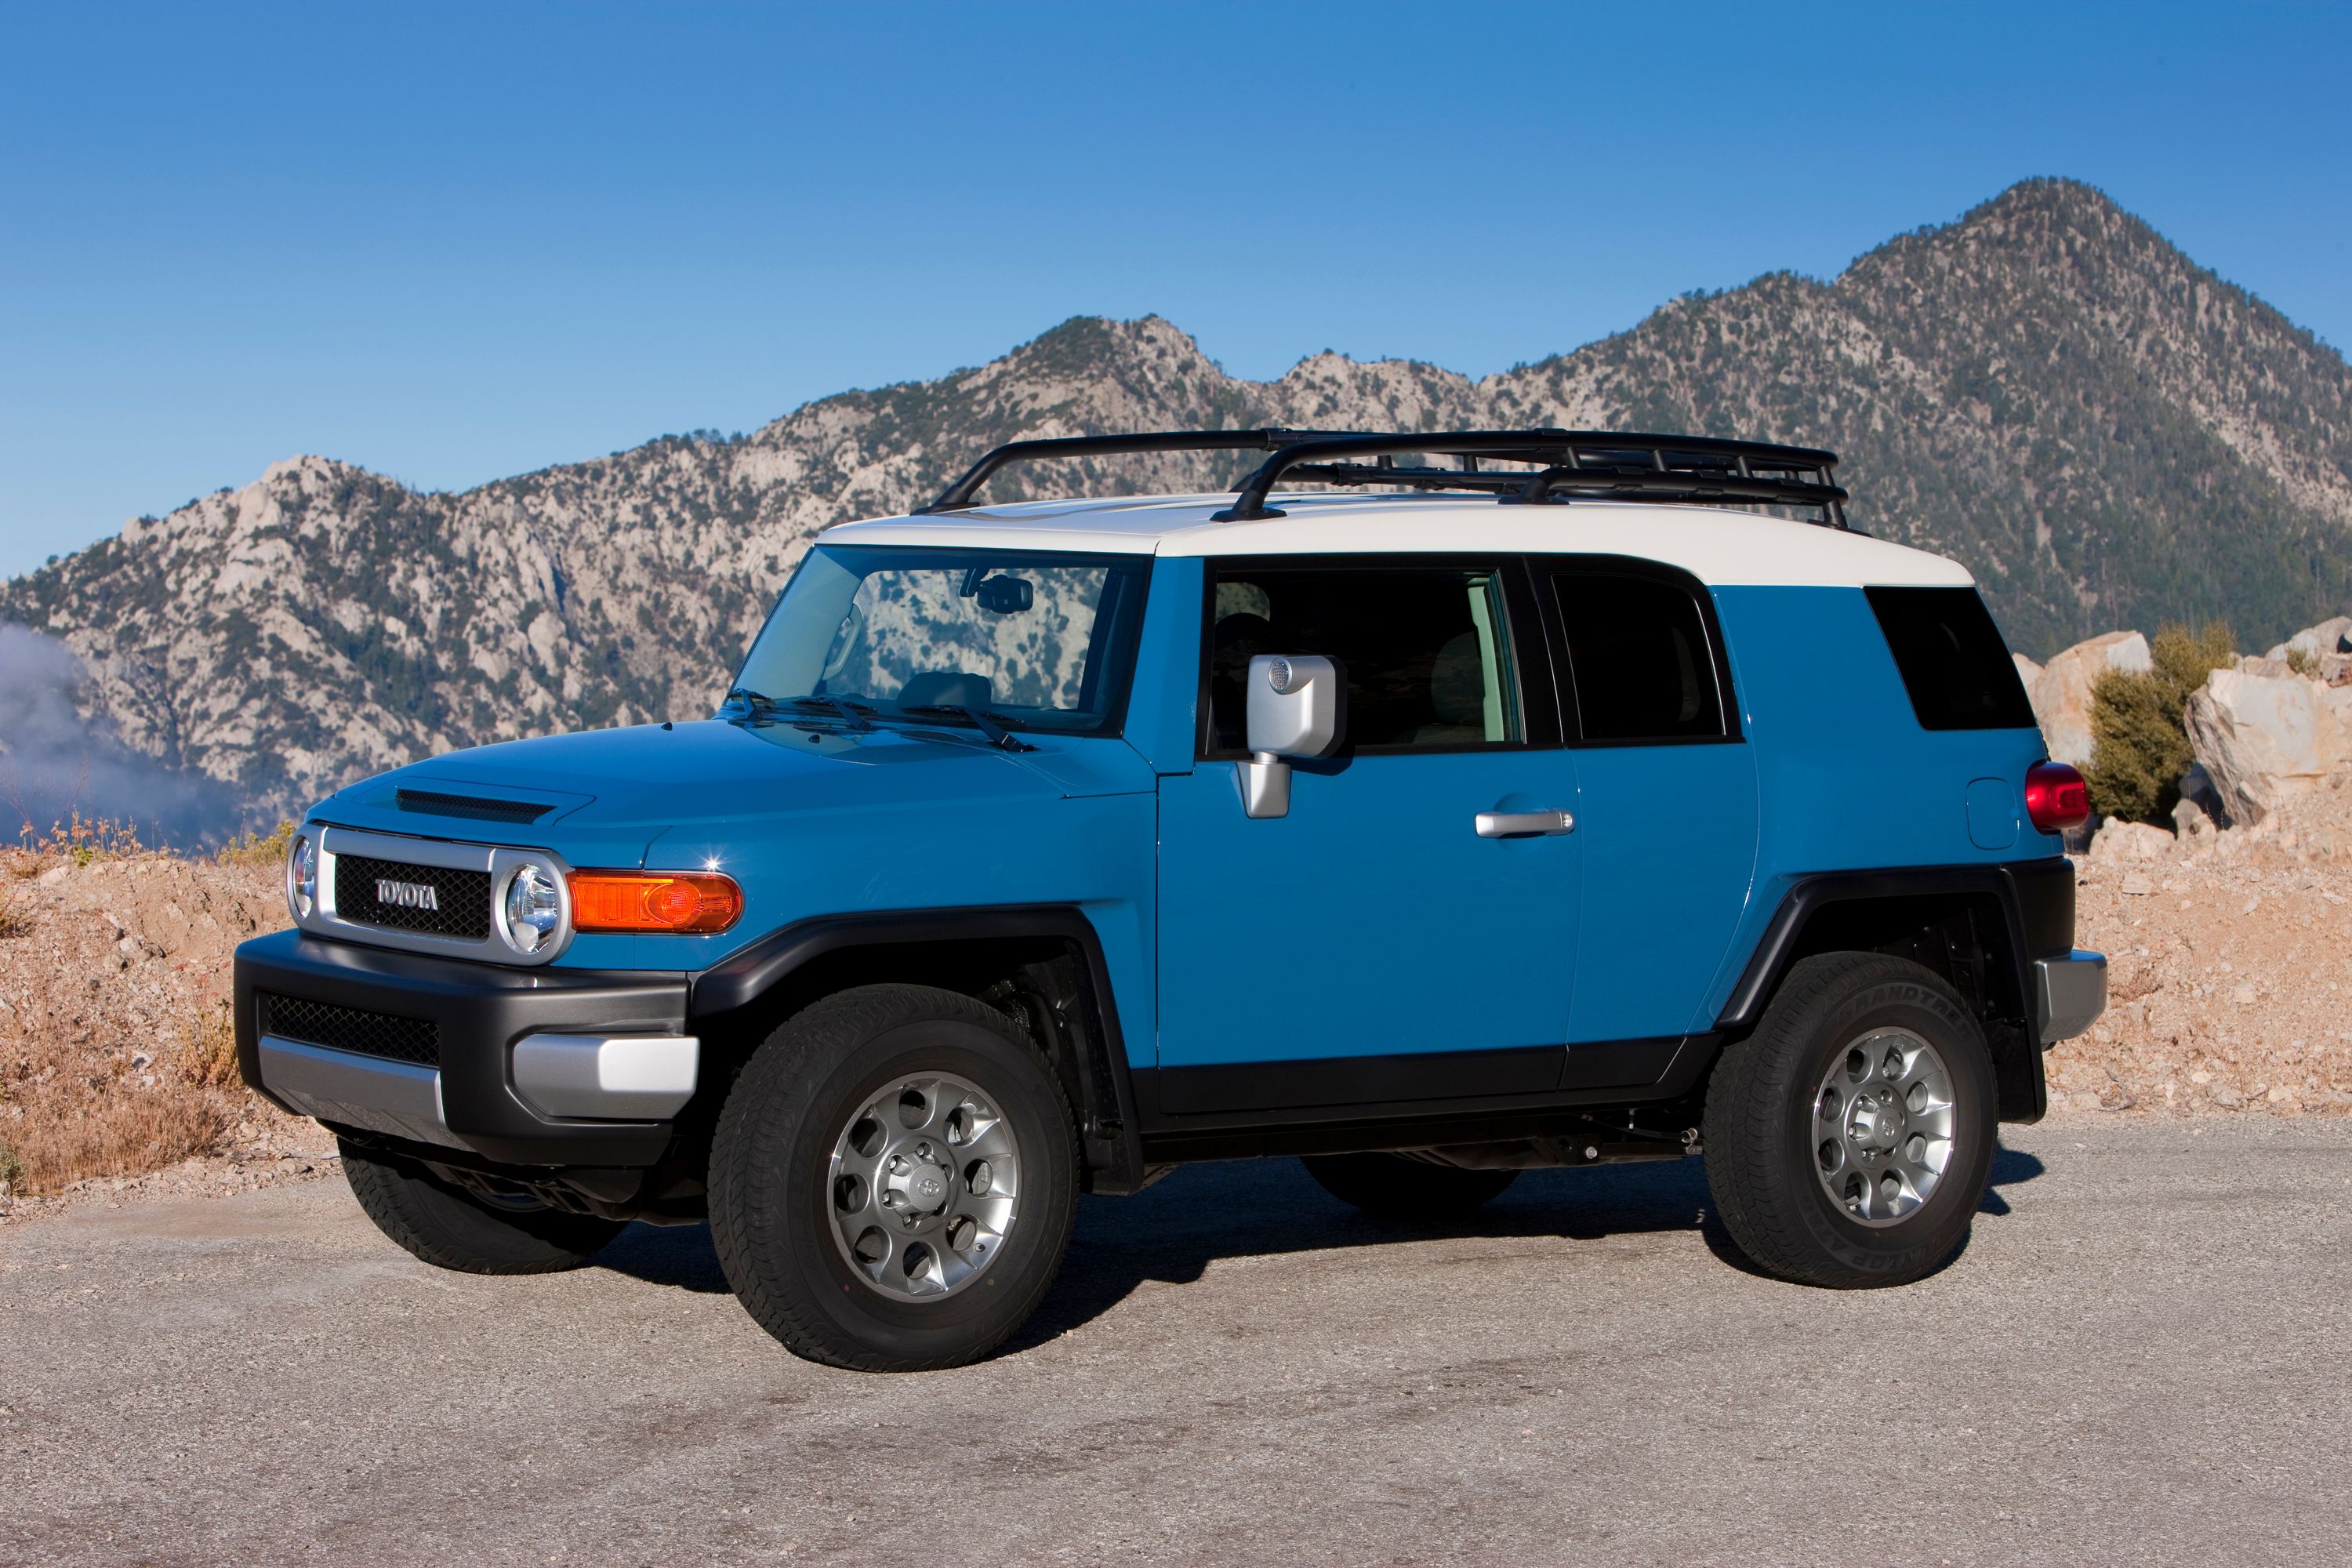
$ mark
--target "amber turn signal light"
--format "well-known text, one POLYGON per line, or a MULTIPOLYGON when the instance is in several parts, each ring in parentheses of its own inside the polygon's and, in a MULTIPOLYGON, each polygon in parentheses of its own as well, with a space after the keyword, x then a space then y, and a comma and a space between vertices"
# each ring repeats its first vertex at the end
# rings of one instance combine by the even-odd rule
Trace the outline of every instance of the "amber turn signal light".
POLYGON ((742 894, 732 878, 710 872, 591 871, 575 871, 570 878, 574 928, 581 932, 665 932, 707 935, 730 928, 741 912, 742 894))
POLYGON ((2045 761, 2030 767, 2024 784, 2024 798, 2028 815, 2036 828, 2044 833, 2059 833, 2086 822, 2091 814, 2085 781, 2077 770, 2067 764, 2045 761))

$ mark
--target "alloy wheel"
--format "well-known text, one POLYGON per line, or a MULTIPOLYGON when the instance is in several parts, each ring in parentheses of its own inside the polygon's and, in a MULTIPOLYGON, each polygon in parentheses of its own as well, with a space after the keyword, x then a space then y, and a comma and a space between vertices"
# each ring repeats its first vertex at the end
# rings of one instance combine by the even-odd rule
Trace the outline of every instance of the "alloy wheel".
POLYGON ((826 1195, 838 1247, 853 1271, 880 1294, 904 1300, 937 1300, 966 1289, 998 1258, 1019 1214, 1022 1177, 1019 1149, 1009 1121, 980 1088, 953 1075, 924 1074, 892 1080, 847 1119, 834 1142, 826 1195))
POLYGON ((1823 1189, 1841 1211, 1862 1225, 1875 1227, 1896 1225, 1916 1212, 1936 1191, 1954 1154, 1955 1094, 1950 1070, 1934 1046, 1908 1029, 1876 1029, 1854 1039, 1834 1057, 1813 1098, 1811 1159, 1823 1189))

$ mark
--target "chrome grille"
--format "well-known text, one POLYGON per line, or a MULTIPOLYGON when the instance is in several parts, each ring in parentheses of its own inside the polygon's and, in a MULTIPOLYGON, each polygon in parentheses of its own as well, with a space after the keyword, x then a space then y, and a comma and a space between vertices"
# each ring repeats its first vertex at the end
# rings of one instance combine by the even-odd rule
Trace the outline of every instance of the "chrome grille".
POLYGON ((343 921, 458 940, 483 941, 490 937, 490 875, 485 871, 415 864, 339 854, 334 860, 335 910, 343 921), (410 890, 431 889, 430 907, 410 890))

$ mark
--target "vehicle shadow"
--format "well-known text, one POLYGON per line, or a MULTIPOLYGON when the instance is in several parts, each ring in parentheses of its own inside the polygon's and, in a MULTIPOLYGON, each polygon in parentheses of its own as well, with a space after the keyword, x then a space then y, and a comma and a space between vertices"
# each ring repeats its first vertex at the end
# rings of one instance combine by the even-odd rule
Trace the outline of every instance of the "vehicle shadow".
MULTIPOLYGON (((1345 1248, 1448 1237, 1553 1237, 1581 1242, 1617 1235, 1696 1230, 1713 1254, 1732 1267, 1757 1274, 1716 1219, 1702 1160, 1525 1172, 1501 1197, 1471 1215, 1436 1226, 1376 1222, 1322 1191, 1297 1160, 1268 1159, 1189 1165, 1130 1198, 1082 1198, 1068 1258, 1047 1300, 1005 1347, 1008 1352, 1044 1342, 1106 1313, 1146 1283, 1196 1282, 1216 1259, 1345 1248)), ((595 1265, 652 1283, 699 1293, 725 1293, 729 1289, 705 1226, 666 1227, 634 1225, 594 1258, 595 1265)), ((2037 1179, 2046 1168, 2033 1154, 2001 1147, 1979 1213, 2000 1217, 2011 1211, 2000 1190, 2037 1179)))

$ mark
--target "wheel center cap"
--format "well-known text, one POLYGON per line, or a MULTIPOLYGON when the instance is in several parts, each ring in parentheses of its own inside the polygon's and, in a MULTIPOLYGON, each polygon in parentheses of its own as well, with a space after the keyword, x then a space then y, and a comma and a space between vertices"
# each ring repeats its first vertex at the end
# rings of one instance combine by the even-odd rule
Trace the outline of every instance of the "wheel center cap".
POLYGON ((898 1194, 901 1212, 937 1214, 946 1206, 951 1191, 953 1173, 947 1166, 910 1156, 892 1162, 884 1177, 885 1190, 898 1194))
POLYGON ((1848 1127, 1849 1137, 1856 1143, 1866 1147, 1891 1148, 1900 1142, 1907 1127, 1907 1120, 1900 1104, 1890 1098, 1874 1100, 1864 1100, 1855 1105, 1848 1127))

